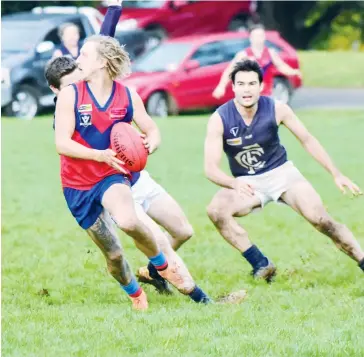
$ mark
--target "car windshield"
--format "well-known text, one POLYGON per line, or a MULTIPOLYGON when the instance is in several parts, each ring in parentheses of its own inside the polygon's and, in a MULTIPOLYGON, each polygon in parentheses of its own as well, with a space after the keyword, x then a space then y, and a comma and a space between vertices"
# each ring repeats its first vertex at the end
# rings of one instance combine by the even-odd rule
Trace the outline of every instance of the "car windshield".
POLYGON ((126 0, 128 1, 123 1, 123 8, 161 8, 164 4, 165 1, 159 0, 126 0))
POLYGON ((176 69, 180 64, 188 53, 192 47, 192 45, 187 43, 163 43, 156 47, 142 56, 134 62, 133 69, 134 72, 157 72, 172 71, 176 69))
POLYGON ((3 21, 1 27, 2 27, 1 42, 2 46, 2 51, 7 52, 25 52, 30 50, 36 46, 41 39, 42 31, 42 25, 38 22, 31 22, 3 21))

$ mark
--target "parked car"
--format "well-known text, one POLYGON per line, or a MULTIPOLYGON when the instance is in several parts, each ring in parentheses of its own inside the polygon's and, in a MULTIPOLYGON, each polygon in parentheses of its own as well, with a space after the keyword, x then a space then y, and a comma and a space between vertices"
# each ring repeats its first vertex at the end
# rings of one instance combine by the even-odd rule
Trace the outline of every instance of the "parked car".
MULTIPOLYGON (((73 12, 63 8, 63 14, 53 10, 48 11, 44 8, 35 8, 33 12, 19 13, 2 17, 2 63, 1 76, 2 92, 1 105, 3 114, 23 119, 32 119, 43 108, 53 105, 53 95, 47 85, 44 75, 44 69, 47 62, 51 59, 54 49, 61 43, 58 33, 58 29, 61 24, 67 22, 75 23, 80 28, 81 40, 89 36, 99 32, 103 16, 97 10, 93 9, 101 18, 97 21, 88 15, 77 10, 73 12)), ((147 43, 147 37, 143 30, 117 32, 116 36, 121 43, 126 44, 126 48, 133 58, 145 51, 147 43)))
MULTIPOLYGON (((211 1, 195 0, 191 1, 159 0, 138 0, 134 1, 123 1, 123 15, 120 20, 119 29, 129 29, 144 28, 150 36, 151 40, 154 44, 167 37, 172 38, 188 35, 197 34, 205 34, 246 29, 251 19, 256 16, 257 1, 229 1, 225 0, 215 1, 211 1)), ((106 13, 106 6, 100 8, 101 13, 106 13)))
MULTIPOLYGON (((218 82, 223 71, 238 51, 248 47, 249 43, 248 32, 231 32, 221 34, 212 35, 183 37, 164 41, 157 47, 142 56, 134 62, 132 75, 124 80, 124 84, 137 90, 146 106, 148 112, 154 116, 164 117, 170 114, 176 114, 182 111, 217 107, 234 96, 230 85, 225 94, 220 100, 213 97, 212 93, 218 82)), ((299 68, 298 56, 295 50, 276 32, 266 31, 266 45, 276 50, 285 62, 293 68, 299 68)), ((274 68, 270 73, 274 77, 275 89, 274 96, 288 103, 294 91, 302 85, 300 77, 286 77, 274 68)))

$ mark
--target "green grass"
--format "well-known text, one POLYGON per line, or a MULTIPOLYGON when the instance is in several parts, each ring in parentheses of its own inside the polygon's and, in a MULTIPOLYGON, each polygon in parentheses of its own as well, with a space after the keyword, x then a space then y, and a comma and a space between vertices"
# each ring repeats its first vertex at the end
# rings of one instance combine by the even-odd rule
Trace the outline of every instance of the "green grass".
MULTIPOLYGON (((253 281, 249 274, 249 266, 217 233, 206 216, 205 208, 217 188, 204 178, 202 170, 202 151, 206 122, 205 117, 184 117, 159 122, 163 137, 163 146, 149 161, 148 170, 181 204, 196 230, 195 236, 179 251, 197 282, 214 297, 227 292, 247 288, 248 299, 239 306, 198 306, 177 293, 171 297, 162 297, 146 286, 151 308, 145 313, 132 312, 127 298, 106 271, 103 258, 97 249, 75 222, 68 211, 60 189, 58 160, 53 144, 53 135, 50 118, 30 122, 9 120, 2 121, 2 249, 2 355, 27 357, 110 356, 184 356, 305 357, 362 356, 364 349, 364 293, 363 274, 352 261, 336 249, 328 239, 320 234, 288 208, 271 204, 261 213, 242 219, 253 240, 279 267, 279 275, 273 285, 253 281)), ((299 114, 310 130, 321 140, 344 173, 364 188, 364 156, 363 151, 364 113, 357 111, 304 111, 299 114)), ((306 154, 293 137, 283 130, 282 136, 291 158, 319 191, 333 216, 347 224, 364 246, 363 197, 355 200, 340 194, 330 177, 306 154)), ((136 250, 128 237, 120 235, 133 269, 146 262, 145 258, 136 250)))
POLYGON ((301 51, 299 54, 300 63, 303 76, 303 80, 304 86, 309 87, 334 88, 364 88, 364 77, 362 74, 362 66, 364 62, 364 52, 336 51, 338 52, 316 51, 301 51))

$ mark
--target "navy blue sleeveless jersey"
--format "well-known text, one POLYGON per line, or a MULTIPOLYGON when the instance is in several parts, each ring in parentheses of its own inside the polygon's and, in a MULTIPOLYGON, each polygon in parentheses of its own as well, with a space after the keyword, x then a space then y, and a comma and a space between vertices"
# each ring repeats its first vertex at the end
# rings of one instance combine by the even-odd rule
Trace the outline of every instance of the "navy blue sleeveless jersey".
POLYGON ((241 116, 232 100, 219 107, 217 111, 222 119, 224 129, 223 138, 223 148, 228 159, 231 172, 234 177, 255 175, 264 173, 282 165, 287 161, 287 154, 285 148, 281 145, 278 133, 278 127, 275 116, 275 105, 274 100, 268 97, 261 96, 258 102, 258 108, 251 124, 247 126, 241 116))

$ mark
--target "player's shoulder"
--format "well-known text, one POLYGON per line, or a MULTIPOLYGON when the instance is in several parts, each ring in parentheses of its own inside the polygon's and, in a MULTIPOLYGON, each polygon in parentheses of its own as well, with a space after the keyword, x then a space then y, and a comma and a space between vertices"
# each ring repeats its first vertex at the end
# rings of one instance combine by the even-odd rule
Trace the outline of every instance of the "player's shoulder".
POLYGON ((291 110, 289 106, 285 103, 277 99, 275 99, 271 98, 274 104, 276 112, 286 112, 287 110, 291 110))
POLYGON ((230 108, 233 103, 233 100, 234 99, 230 100, 219 106, 216 110, 218 113, 222 113, 228 109, 230 108))
POLYGON ((285 103, 284 103, 281 101, 274 99, 275 112, 276 118, 278 123, 281 123, 286 118, 292 115, 293 114, 293 110, 285 103))
POLYGON ((74 97, 76 89, 76 84, 70 84, 61 89, 58 95, 58 99, 62 97, 74 97))

